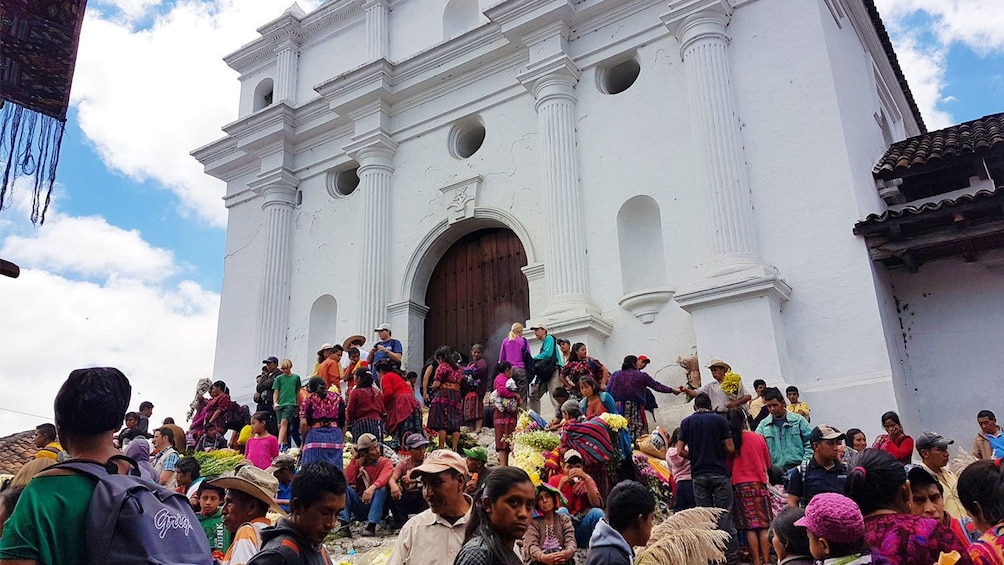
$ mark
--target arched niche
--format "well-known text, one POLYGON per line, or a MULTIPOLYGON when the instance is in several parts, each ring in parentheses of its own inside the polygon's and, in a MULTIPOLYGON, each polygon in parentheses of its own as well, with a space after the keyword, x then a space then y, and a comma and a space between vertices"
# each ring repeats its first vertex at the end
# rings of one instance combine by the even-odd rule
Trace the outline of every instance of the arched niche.
POLYGON ((459 35, 477 26, 479 21, 480 14, 478 0, 449 0, 444 11, 443 22, 443 36, 445 40, 459 35))
POLYGON ((337 301, 333 296, 325 294, 315 300, 310 310, 308 332, 308 350, 312 352, 326 342, 335 343, 336 338, 337 312, 337 301))
POLYGON ((660 208, 657 202, 650 196, 640 195, 631 198, 622 205, 617 216, 617 228, 622 283, 624 294, 619 305, 630 311, 644 323, 653 321, 660 308, 672 296, 668 283, 660 208))
POLYGON ((270 78, 266 78, 257 84, 255 88, 253 102, 253 111, 258 111, 271 105, 273 100, 273 89, 274 91, 273 80, 270 78))

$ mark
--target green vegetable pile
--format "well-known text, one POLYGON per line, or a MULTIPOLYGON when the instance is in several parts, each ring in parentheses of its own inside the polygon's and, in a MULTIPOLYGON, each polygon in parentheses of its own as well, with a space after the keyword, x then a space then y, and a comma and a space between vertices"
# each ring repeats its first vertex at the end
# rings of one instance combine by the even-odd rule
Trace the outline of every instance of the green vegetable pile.
POLYGON ((243 455, 236 451, 231 449, 221 449, 208 452, 197 452, 192 455, 200 464, 201 468, 200 475, 208 479, 216 478, 227 472, 233 471, 236 466, 245 459, 243 455))
POLYGON ((542 430, 535 430, 533 431, 513 433, 512 440, 513 446, 523 445, 531 447, 536 451, 552 451, 560 446, 561 439, 558 434, 542 430))

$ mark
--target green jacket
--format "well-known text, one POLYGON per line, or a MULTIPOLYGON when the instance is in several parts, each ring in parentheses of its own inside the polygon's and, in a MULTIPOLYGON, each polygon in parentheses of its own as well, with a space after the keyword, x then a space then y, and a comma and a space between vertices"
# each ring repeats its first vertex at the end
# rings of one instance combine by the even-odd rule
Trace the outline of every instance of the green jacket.
POLYGON ((791 467, 798 465, 812 457, 812 449, 809 439, 812 429, 808 422, 798 413, 786 412, 786 421, 781 427, 779 435, 777 426, 773 425, 773 416, 769 415, 757 427, 756 432, 764 437, 770 452, 772 465, 786 470, 791 467))

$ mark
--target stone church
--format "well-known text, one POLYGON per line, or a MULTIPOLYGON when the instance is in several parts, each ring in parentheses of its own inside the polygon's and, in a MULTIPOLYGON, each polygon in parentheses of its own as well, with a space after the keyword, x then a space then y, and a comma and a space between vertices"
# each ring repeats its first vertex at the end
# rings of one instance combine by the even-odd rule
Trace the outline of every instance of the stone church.
MULTIPOLYGON (((483 344, 491 361, 512 322, 546 323, 551 333, 584 344, 613 371, 627 354, 647 355, 657 379, 675 385, 685 382, 676 357, 725 358, 750 388, 754 379, 799 386, 816 423, 863 428, 872 439, 886 410, 900 410, 909 434, 933 427, 970 436, 979 405, 966 402, 961 414, 931 414, 913 381, 892 272, 875 252, 874 227, 895 207, 896 173, 876 176, 873 169, 894 142, 929 136, 873 0, 328 0, 308 14, 295 5, 257 30, 261 36, 225 58, 241 82, 238 120, 223 127, 226 136, 193 152, 209 174, 225 181, 229 216, 215 377, 232 382, 250 381, 264 356, 290 357, 305 375, 321 342, 336 342, 388 322, 405 347, 405 368, 418 370, 437 345, 483 344)), ((660 420, 670 425, 690 410, 681 397, 660 396, 660 420)))

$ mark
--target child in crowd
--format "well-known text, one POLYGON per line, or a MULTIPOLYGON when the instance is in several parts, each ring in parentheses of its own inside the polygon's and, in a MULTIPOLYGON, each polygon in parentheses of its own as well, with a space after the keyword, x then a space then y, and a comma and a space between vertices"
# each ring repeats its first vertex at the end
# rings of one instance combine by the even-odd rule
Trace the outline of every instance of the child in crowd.
POLYGON ((289 437, 289 427, 299 406, 298 395, 301 384, 299 375, 291 373, 292 363, 291 359, 283 359, 280 364, 281 374, 276 377, 273 383, 273 401, 280 428, 278 441, 282 452, 286 451, 290 448, 289 437))
POLYGON ((685 458, 680 455, 677 448, 679 433, 679 426, 672 431, 666 458, 670 466, 671 474, 675 483, 674 501, 673 512, 679 512, 696 506, 693 489, 691 464, 689 458, 685 458))
POLYGON ((575 532, 570 515, 556 513, 557 508, 567 504, 562 494, 557 488, 546 483, 541 483, 536 488, 536 511, 523 538, 522 562, 526 565, 560 565, 572 563, 576 549, 575 532))
POLYGON ((769 537, 778 559, 778 565, 813 565, 816 560, 812 557, 807 532, 804 527, 795 525, 796 521, 804 517, 806 511, 801 508, 785 507, 772 522, 769 537))
POLYGON ((253 464, 260 469, 265 469, 269 467, 272 461, 279 453, 279 444, 276 437, 269 434, 266 428, 266 422, 268 418, 268 412, 258 411, 251 418, 252 436, 247 440, 245 448, 245 457, 253 464))
POLYGON ((224 436, 222 435, 220 427, 214 422, 206 423, 205 433, 198 441, 195 448, 196 452, 205 452, 227 448, 228 444, 224 436))
POLYGON ((804 516, 793 524, 804 527, 808 533, 810 551, 815 559, 825 565, 856 565, 873 563, 865 537, 864 519, 859 508, 851 499, 836 493, 823 493, 815 496, 806 507, 804 516))
POLYGON ((993 460, 976 461, 961 472, 959 476, 957 487, 959 497, 966 511, 973 519, 975 527, 984 533, 981 538, 969 546, 969 554, 975 565, 1004 565, 1004 476, 1001 469, 1001 459, 993 460))
POLYGON ((229 547, 231 539, 230 532, 224 527, 221 506, 225 493, 225 489, 211 485, 207 482, 203 482, 199 485, 198 498, 200 507, 198 517, 201 526, 207 537, 214 559, 222 559, 229 547))
POLYGON ((495 445, 501 466, 507 466, 509 462, 510 447, 508 439, 515 430, 517 418, 517 406, 523 402, 520 396, 515 390, 517 387, 513 376, 513 368, 507 360, 497 363, 495 369, 496 375, 491 396, 495 406, 494 425, 495 445))
POLYGON ((633 547, 645 546, 649 541, 653 524, 656 505, 654 497, 647 487, 635 481, 622 481, 613 488, 608 496, 606 517, 597 524, 589 543, 590 551, 585 565, 631 565, 634 561, 633 547))

